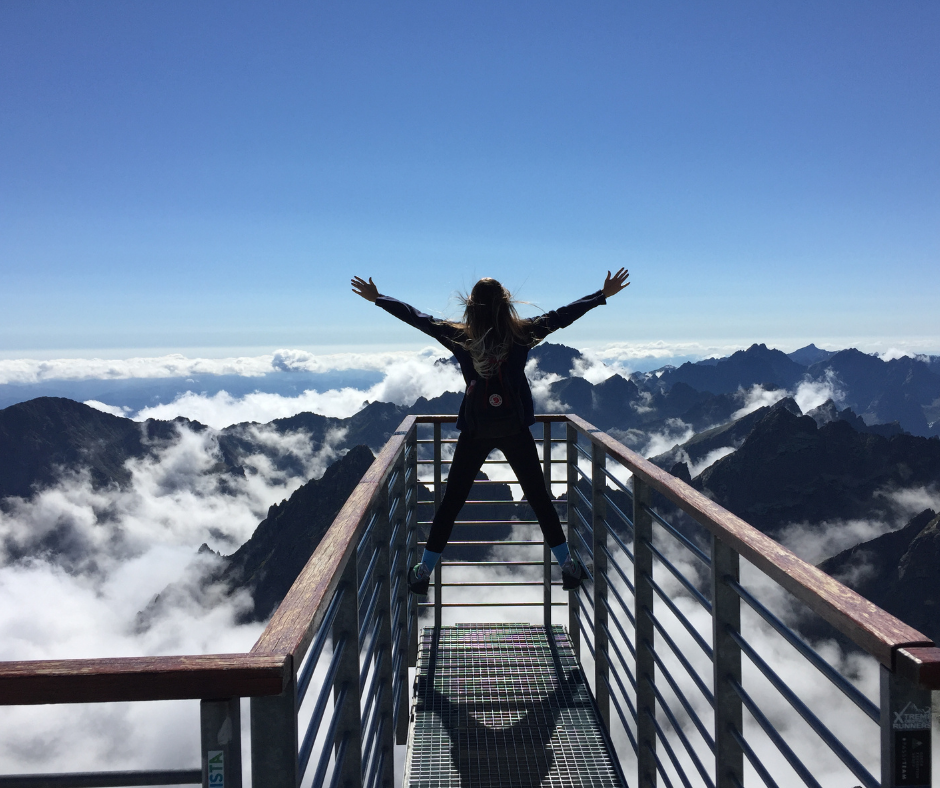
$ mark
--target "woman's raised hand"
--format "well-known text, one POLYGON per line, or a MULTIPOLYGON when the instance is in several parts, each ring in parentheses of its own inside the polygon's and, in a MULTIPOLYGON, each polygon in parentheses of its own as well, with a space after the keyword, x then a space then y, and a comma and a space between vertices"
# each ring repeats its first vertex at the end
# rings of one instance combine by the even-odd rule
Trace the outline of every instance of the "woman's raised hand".
POLYGON ((371 276, 367 281, 358 276, 354 276, 351 281, 352 288, 353 292, 367 300, 374 303, 379 295, 379 291, 373 282, 371 276))
POLYGON ((629 273, 627 269, 621 268, 612 276, 610 271, 608 271, 603 288, 603 295, 608 298, 618 293, 622 290, 629 286, 630 282, 628 281, 629 273))

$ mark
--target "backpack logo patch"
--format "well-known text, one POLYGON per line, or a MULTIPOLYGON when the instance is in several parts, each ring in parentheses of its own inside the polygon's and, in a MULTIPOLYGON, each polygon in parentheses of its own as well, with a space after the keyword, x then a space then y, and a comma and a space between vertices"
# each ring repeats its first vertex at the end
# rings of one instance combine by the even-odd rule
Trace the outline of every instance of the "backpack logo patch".
POLYGON ((499 394, 493 393, 495 394, 490 395, 488 400, 489 404, 493 407, 500 407, 503 402, 503 397, 499 394))

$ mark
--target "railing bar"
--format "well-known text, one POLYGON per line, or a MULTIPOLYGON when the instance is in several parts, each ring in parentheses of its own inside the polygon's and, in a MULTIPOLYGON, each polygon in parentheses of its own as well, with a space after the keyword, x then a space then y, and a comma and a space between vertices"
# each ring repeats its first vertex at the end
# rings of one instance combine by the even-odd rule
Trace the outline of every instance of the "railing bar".
POLYGON ((375 669, 373 672, 373 677, 369 685, 369 691, 365 694, 366 702, 361 715, 362 720, 368 719, 372 705, 376 701, 376 696, 381 694, 378 679, 384 656, 384 651, 380 651, 376 660, 375 669))
POLYGON ((302 703, 307 691, 321 653, 329 636, 333 620, 346 587, 340 587, 335 593, 333 599, 329 605, 322 621, 318 632, 308 653, 303 667, 297 680, 297 702, 298 706, 302 703))
MULTIPOLYGON (((714 783, 678 722, 671 708, 655 683, 648 676, 644 679, 650 685, 659 704, 694 764, 708 788, 714 788, 714 783)), ((714 745, 711 750, 714 754, 714 745)), ((655 659, 655 651, 653 655, 655 659)))
POLYGON ((730 730, 731 735, 741 748, 751 765, 768 788, 779 788, 778 784, 772 778, 760 759, 749 745, 744 737, 737 729, 732 726, 730 730))
MULTIPOLYGON (((635 589, 632 582, 620 566, 618 562, 608 548, 604 544, 603 549, 609 560, 609 565, 612 565, 626 585, 631 594, 635 594, 635 589)), ((609 575, 605 572, 605 577, 610 581, 609 575)))
POLYGON ((713 649, 702 637, 687 618, 678 608, 664 591, 655 583, 650 576, 644 573, 644 577, 671 612, 675 615, 706 654, 711 660, 713 657, 713 649))
POLYGON ((751 661, 810 726, 819 737, 848 768, 869 788, 878 788, 881 784, 867 770, 802 701, 796 695, 776 673, 756 652, 739 633, 729 629, 729 634, 751 661))
MULTIPOLYGON (((494 519, 492 520, 456 520, 453 525, 458 526, 502 525, 538 525, 538 520, 522 520, 512 519, 504 520, 494 519)), ((433 520, 418 520, 418 526, 429 526, 433 524, 433 520)), ((515 542, 507 541, 491 542, 494 544, 512 544, 515 542)), ((460 544, 462 543, 451 540, 448 544, 460 544)), ((529 543, 522 540, 522 544, 529 543)), ((479 543, 477 542, 466 542, 469 543, 479 543)), ((426 542, 421 542, 421 544, 426 544, 426 542)), ((434 502, 427 502, 432 504, 434 502)))
MULTIPOLYGON (((680 764, 677 757, 667 737, 660 724, 653 713, 649 709, 645 709, 645 713, 652 721, 656 732, 657 738, 663 746, 679 777, 685 788, 693 788, 680 764)), ((669 782, 661 763, 657 757, 657 763, 660 768, 660 773, 668 783, 669 782)))
POLYGON ((386 688, 383 685, 378 692, 379 700, 376 704, 375 708, 375 712, 372 716, 368 726, 368 729, 363 737, 364 745, 362 760, 361 764, 363 773, 367 771, 367 766, 374 757, 376 753, 376 745, 379 741, 378 730, 383 725, 385 716, 379 714, 379 709, 381 698, 386 688))
POLYGON ((373 509, 369 523, 361 536, 356 548, 357 558, 359 557, 364 546, 369 540, 373 528, 378 518, 378 512, 373 509))
MULTIPOLYGON (((338 783, 342 773, 342 767, 344 763, 350 734, 346 733, 343 737, 337 749, 333 773, 331 779, 329 788, 339 788, 338 783)), ((320 786, 315 787, 320 788, 320 786)))
POLYGON ((712 606, 710 601, 697 589, 692 584, 650 541, 644 540, 644 542, 667 570, 679 581, 690 595, 694 598, 710 613, 712 612, 712 606))
POLYGON ((359 679, 359 687, 361 693, 363 689, 376 648, 380 632, 380 628, 384 618, 384 612, 380 611, 376 616, 375 622, 366 655, 362 662, 359 679))
POLYGON ((202 769, 180 769, 178 770, 145 770, 67 773, 53 774, 21 774, 0 776, 0 785, 4 788, 36 788, 54 785, 57 788, 123 788, 127 786, 166 786, 202 784, 202 769))
POLYGON ((442 566, 479 566, 483 567, 490 566, 544 566, 544 561, 481 561, 477 562, 469 561, 441 561, 442 566))
MULTIPOLYGON (((619 592, 614 585, 610 583, 608 577, 608 590, 612 592, 633 627, 636 628, 636 621, 631 610, 627 604, 622 598, 619 592)), ((608 602, 607 606, 609 611, 613 614, 608 602)), ((615 622, 617 617, 615 615, 615 622)))
MULTIPOLYGON (((604 497, 607 504, 621 519, 625 523, 629 526, 632 532, 633 526, 633 522, 631 518, 627 516, 605 491, 604 497)), ((602 469, 606 471, 606 469, 602 469)))
POLYGON ((666 773, 661 760, 657 752, 647 743, 647 749, 651 752, 656 764, 656 768, 665 783, 666 788, 673 788, 673 784, 666 773))
MULTIPOLYGON (((590 631, 593 636, 594 629, 593 624, 593 618, 585 605, 581 594, 577 594, 578 603, 586 615, 587 620, 591 622, 591 627, 590 631)), ((579 617, 579 626, 583 633, 587 634, 588 630, 585 621, 585 617, 579 617)), ((587 640, 592 656, 595 656, 594 648, 592 644, 593 638, 587 640)))
MULTIPOLYGON (((442 602, 441 606, 447 608, 491 607, 502 607, 506 608, 519 607, 539 607, 544 605, 543 601, 537 602, 516 602, 506 603, 502 602, 496 603, 476 603, 442 602)), ((434 607, 434 602, 422 602, 417 604, 420 607, 434 607)), ((553 602, 552 606, 567 606, 568 602, 553 602)))
MULTIPOLYGON (((619 718, 635 753, 638 752, 638 744, 626 719, 619 702, 614 692, 606 675, 601 674, 601 677, 607 686, 609 695, 617 712, 619 718)), ((628 698, 624 695, 625 700, 629 703, 628 698)), ((622 691, 622 683, 618 681, 622 691)), ((618 678, 615 673, 614 678, 618 678)))
POLYGON ((577 442, 573 444, 577 451, 587 458, 587 459, 592 460, 591 454, 583 447, 577 442))
POLYGON ((669 646, 676 658, 678 659, 708 702, 714 707, 714 695, 688 660, 677 646, 660 622, 648 611, 648 610, 644 610, 649 616, 654 626, 669 646))
POLYGON ((607 522, 605 520, 605 525, 609 534, 614 537, 614 538, 632 563, 635 563, 635 558, 632 551, 628 548, 626 544, 607 522))
MULTIPOLYGON (((370 785, 375 785, 379 779, 383 769, 386 756, 386 751, 383 749, 380 753, 377 763, 377 767, 373 765, 373 770, 370 779, 370 785)), ((385 720, 383 719, 376 736, 381 737, 383 730, 384 730, 385 720)))
POLYGON ((648 507, 644 507, 658 523, 662 527, 666 530, 678 541, 682 544, 700 560, 707 566, 711 566, 711 557, 703 551, 674 526, 648 507))
POLYGON ((378 595, 383 584, 381 578, 375 584, 370 602, 365 613, 361 618, 358 635, 358 640, 360 647, 363 643, 373 616, 377 607, 378 595))
MULTIPOLYGON (((310 788, 320 788, 325 778, 327 768, 333 749, 331 745, 335 740, 336 727, 342 715, 338 713, 347 698, 349 686, 345 683, 339 692, 330 724, 327 730, 324 744, 310 788)), ((309 757, 308 751, 307 758, 301 761, 299 772, 302 776, 306 771, 307 761, 309 757)), ((334 771, 339 771, 339 763, 334 771)), ((312 740, 310 745, 312 749, 312 740)))
POLYGON ((357 591, 357 599, 362 600, 370 581, 379 557, 379 551, 377 547, 373 552, 372 557, 359 585, 357 591))
POLYGON ((881 713, 878 707, 840 674, 813 649, 805 643, 788 627, 758 600, 738 583, 729 579, 724 580, 741 598, 790 644, 819 670, 839 689, 876 723, 880 724, 881 713))
MULTIPOLYGON (((610 630, 606 625, 602 625, 605 632, 608 635, 609 643, 613 648, 635 692, 637 687, 635 678, 633 673, 627 664, 625 659, 619 647, 611 636, 610 630)), ((628 646, 630 647, 631 653, 635 657, 632 645, 627 641, 628 646)), ((624 693, 626 698, 626 690, 623 688, 624 693)), ((636 719, 636 713, 634 712, 634 719, 636 719)), ((616 677, 617 673, 615 670, 614 674, 616 677)))
MULTIPOLYGON (((395 542, 397 540, 398 534, 404 521, 403 520, 399 520, 395 522, 394 520, 395 524, 392 530, 391 535, 388 542, 390 548, 395 542)), ((390 522, 391 520, 391 513, 390 515, 390 522)))
POLYGON ((662 672, 664 677, 675 695, 693 722, 693 723, 713 753, 715 749, 715 743, 714 739, 671 674, 658 654, 654 650, 652 657, 662 672))
MULTIPOLYGON (((465 582, 442 583, 442 587, 491 587, 514 586, 544 586, 544 581, 481 581, 477 582, 467 581, 465 582)), ((555 581, 550 585, 557 586, 561 586, 563 581, 555 581)))
POLYGON ((391 500, 391 504, 389 507, 387 518, 389 522, 395 522, 395 513, 399 506, 400 500, 398 496, 396 496, 391 500))
POLYGON ((742 700, 749 712, 770 740, 777 748, 797 774, 809 788, 822 788, 799 758, 782 737, 773 725, 741 685, 732 679, 731 685, 742 700))
MULTIPOLYGON (((344 637, 334 649, 330 663, 322 684, 314 709, 298 754, 301 773, 305 771, 315 739, 319 729, 329 696, 333 688, 333 680, 347 642, 344 637)), ((334 720, 340 715, 334 715, 334 720)))
POLYGON ((593 503, 584 493, 579 487, 576 486, 572 488, 574 491, 585 505, 590 512, 592 509, 593 503))
MULTIPOLYGON (((447 546, 473 546, 485 544, 489 545, 520 546, 542 546, 545 540, 503 540, 486 542, 482 542, 475 540, 460 541, 454 540, 449 540, 447 546)), ((505 523, 521 524, 526 524, 527 521, 517 521, 505 521, 505 523)), ((537 524, 537 521, 531 521, 531 524, 537 524)), ((483 521, 489 523, 495 521, 483 521)), ((422 541, 422 545, 427 544, 422 541)))
MULTIPOLYGON (((585 550, 591 557, 593 560, 593 551, 590 546, 592 540, 588 539, 581 531, 581 528, 572 524, 569 530, 575 533, 579 538, 585 550)), ((589 527, 587 522, 579 511, 576 508, 575 511, 578 517, 585 525, 585 527, 589 527)))

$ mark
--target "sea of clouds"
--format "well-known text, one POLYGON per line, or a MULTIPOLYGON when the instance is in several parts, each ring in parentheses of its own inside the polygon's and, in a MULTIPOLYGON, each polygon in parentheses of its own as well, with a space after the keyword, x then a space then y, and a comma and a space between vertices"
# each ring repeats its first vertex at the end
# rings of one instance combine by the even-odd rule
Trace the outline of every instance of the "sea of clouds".
MULTIPOLYGON (((137 615, 168 585, 208 577, 218 558, 196 550, 204 542, 222 553, 231 553, 248 538, 271 504, 286 498, 307 478, 318 477, 337 456, 341 433, 316 446, 305 435, 280 435, 256 425, 308 410, 336 417, 352 416, 368 400, 406 405, 464 387, 454 366, 436 363, 443 353, 430 347, 420 352, 320 356, 293 350, 253 358, 189 359, 179 356, 122 360, 0 361, 0 382, 24 386, 53 381, 180 379, 181 389, 166 401, 134 409, 118 400, 87 402, 96 408, 138 420, 184 416, 211 426, 205 433, 179 428, 178 437, 148 457, 128 462, 132 482, 122 487, 95 487, 83 469, 65 469, 57 482, 28 499, 7 499, 0 511, 0 660, 247 651, 260 633, 262 625, 238 623, 248 596, 209 586, 196 594, 176 594, 149 626, 141 626, 137 615), (244 477, 221 476, 216 429, 252 421, 253 439, 267 451, 241 460, 248 470, 244 477), (265 378, 364 370, 375 371, 377 380, 367 386, 341 386, 290 393, 261 390, 265 378), (224 374, 260 382, 257 389, 240 394, 202 389, 197 383, 224 374), (293 475, 274 460, 279 452, 292 457, 303 471, 293 475)), ((0 718, 0 773, 191 767, 198 761, 198 704, 194 702, 6 708, 0 718)), ((804 663, 758 621, 751 621, 749 639, 784 677, 870 763, 878 737, 857 723, 838 692, 813 680, 804 663)), ((783 540, 813 562, 904 524, 904 517, 930 505, 940 509, 934 490, 892 492, 897 516, 878 522, 837 523, 826 529, 793 523, 783 540)), ((831 398, 839 402, 838 380, 802 383, 793 391, 741 390, 738 417, 792 395, 805 412, 831 398)), ((616 372, 626 374, 640 350, 610 350, 586 354, 574 372, 597 384, 616 372)), ((822 643, 822 652, 872 697, 877 697, 877 666, 855 655, 843 654, 834 643, 822 643)), ((692 437, 691 426, 673 419, 645 439, 641 454, 652 457, 692 437)), ((656 581, 675 594, 679 607, 708 640, 711 620, 669 575, 657 570, 656 581)), ((750 566, 743 572, 784 620, 796 620, 795 603, 750 566)), ((562 410, 565 404, 551 400, 549 385, 559 378, 530 367, 537 408, 549 412, 562 410)), ((747 679, 778 720, 788 719, 780 698, 752 672, 747 679)), ((809 758, 814 757, 812 738, 800 723, 783 723, 787 734, 809 758)), ((748 723, 762 758, 782 775, 787 771, 769 743, 748 723)), ((831 760, 818 759, 822 784, 852 784, 831 760)), ((487 621, 532 616, 534 608, 487 609, 487 621)), ((691 578, 700 570, 668 543, 661 548, 691 578)), ((476 567, 450 568, 448 580, 468 582, 484 580, 476 567)), ((735 450, 729 445, 692 464, 693 476, 735 450)), ((495 569, 502 579, 538 579, 540 569, 495 569)), ((707 711, 692 682, 680 678, 680 686, 701 714, 707 711)), ((473 588, 474 601, 503 601, 501 589, 473 588)), ((447 609, 446 621, 478 619, 478 609, 447 609)), ((500 560, 533 560, 524 548, 506 547, 499 554, 500 560)), ((614 724, 614 737, 621 754, 629 751, 626 734, 614 724)), ((489 465, 490 479, 510 479, 508 466, 489 465)), ((680 634, 681 651, 693 656, 697 646, 680 634)), ((696 735, 684 710, 678 720, 693 740, 696 735)), ((689 657, 706 678, 709 666, 700 658, 689 657)), ((630 473, 613 467, 613 476, 626 483, 630 473)), ((615 578, 618 589, 626 599, 629 591, 615 578)), ((590 654, 584 649, 585 668, 590 671, 590 654)), ((693 743, 704 759, 704 743, 693 743)), ((656 610, 667 622, 672 613, 656 610)))

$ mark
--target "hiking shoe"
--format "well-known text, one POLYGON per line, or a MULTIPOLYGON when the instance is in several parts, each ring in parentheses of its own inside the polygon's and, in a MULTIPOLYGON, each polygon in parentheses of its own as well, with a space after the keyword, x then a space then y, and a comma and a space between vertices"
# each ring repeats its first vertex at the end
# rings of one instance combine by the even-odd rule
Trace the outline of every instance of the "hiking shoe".
POLYGON ((571 554, 562 567, 562 586, 564 590, 577 590, 581 585, 585 576, 585 571, 580 561, 571 554))
POLYGON ((422 564, 417 564, 408 571, 407 577, 409 590, 413 593, 419 596, 427 596, 429 587, 430 574, 422 564))

